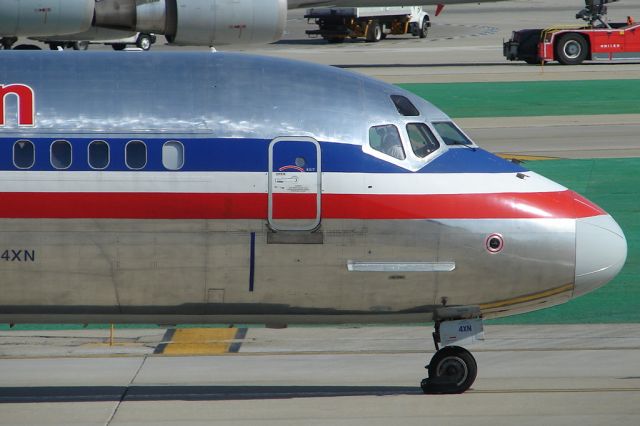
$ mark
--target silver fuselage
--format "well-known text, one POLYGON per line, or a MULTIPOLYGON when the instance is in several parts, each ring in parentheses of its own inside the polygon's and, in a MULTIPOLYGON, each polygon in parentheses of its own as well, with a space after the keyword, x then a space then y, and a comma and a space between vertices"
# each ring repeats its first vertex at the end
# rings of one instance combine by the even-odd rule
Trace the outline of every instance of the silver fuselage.
POLYGON ((501 316, 555 305, 608 282, 620 270, 627 254, 625 237, 610 216, 562 186, 472 146, 447 146, 440 137, 440 148, 426 158, 415 156, 403 130, 408 123, 431 123, 451 120, 435 106, 401 89, 348 71, 291 61, 235 54, 160 54, 136 55, 5 52, 0 56, 0 85, 22 84, 34 92, 35 125, 21 127, 20 109, 12 93, 5 96, 5 124, 0 129, 0 253, 8 252, 0 262, 0 322, 317 323, 429 321, 441 306, 479 306, 485 316, 501 316), (401 130, 406 159, 399 161, 370 148, 370 127, 393 124, 401 130), (297 173, 277 166, 274 151, 297 145, 318 158, 300 154, 315 165, 297 173), (274 211, 290 208, 278 194, 278 185, 295 180, 300 185, 283 190, 294 204, 311 202, 309 218, 284 220, 274 211), (147 147, 146 165, 139 170, 129 170, 122 159, 129 141, 142 141, 147 147), (93 140, 111 144, 109 166, 97 170, 87 163, 87 148, 93 140), (71 166, 59 170, 51 165, 54 141, 68 141, 73 150, 71 166), (184 165, 175 171, 164 164, 166 141, 178 141, 184 148, 184 165), (27 140, 35 146, 35 162, 30 168, 16 168, 16 143, 27 140), (402 116, 388 97, 393 94, 404 96, 418 108, 419 116, 402 116), (603 258, 594 255, 596 240, 611 253, 603 258), (488 244, 492 234, 504 241, 496 252, 488 244))

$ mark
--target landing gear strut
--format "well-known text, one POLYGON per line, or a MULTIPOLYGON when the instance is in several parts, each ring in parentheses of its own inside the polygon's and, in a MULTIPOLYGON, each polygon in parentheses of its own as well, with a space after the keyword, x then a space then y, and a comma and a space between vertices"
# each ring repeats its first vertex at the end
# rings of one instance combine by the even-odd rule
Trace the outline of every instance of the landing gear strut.
POLYGON ((470 388, 476 379, 477 373, 477 365, 476 361, 469 351, 459 346, 446 346, 439 349, 440 337, 440 329, 441 323, 436 320, 435 331, 433 334, 434 342, 437 351, 428 365, 424 368, 428 369, 429 377, 422 380, 421 387, 425 394, 459 394, 464 392, 470 388))

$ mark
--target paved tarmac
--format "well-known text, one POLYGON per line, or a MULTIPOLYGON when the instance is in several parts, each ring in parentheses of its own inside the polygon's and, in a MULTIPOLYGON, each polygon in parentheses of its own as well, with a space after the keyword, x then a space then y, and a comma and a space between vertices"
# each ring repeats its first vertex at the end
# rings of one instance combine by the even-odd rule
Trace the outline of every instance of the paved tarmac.
MULTIPOLYGON (((116 347, 105 346, 107 332, 103 329, 101 337, 88 338, 97 331, 57 332, 58 338, 45 343, 39 341, 39 349, 23 348, 23 353, 0 359, 0 423, 9 425, 70 424, 132 425, 149 424, 210 424, 257 425, 344 424, 353 425, 424 424, 430 421, 456 425, 538 425, 544 423, 559 425, 640 425, 640 375, 636 366, 640 347, 640 325, 487 326, 486 340, 471 347, 480 367, 474 388, 462 396, 424 396, 416 385, 425 374, 423 368, 432 352, 429 327, 293 328, 283 330, 249 329, 238 354, 215 356, 181 357, 152 355, 152 347, 162 342, 163 330, 125 330, 116 332, 116 347), (73 340, 59 339, 64 332, 85 337, 85 356, 60 356, 73 340), (146 341, 147 353, 141 356, 138 338, 146 341)), ((21 338, 23 343, 34 337, 32 332, 0 333, 4 356, 13 339, 21 338)), ((40 339, 52 332, 39 332, 40 339)))
MULTIPOLYGON (((432 349, 429 327, 292 329, 282 330, 249 329, 237 354, 192 357, 153 355, 158 345, 165 343, 166 329, 116 330, 115 346, 107 345, 108 330, 0 332, 0 425, 59 425, 223 424, 236 425, 423 425, 431 422, 452 425, 640 425, 640 325, 487 326, 487 340, 470 348, 479 362, 479 376, 472 390, 461 396, 424 396, 417 387, 432 349)), ((543 67, 507 62, 502 56, 501 44, 513 30, 562 23, 575 23, 573 16, 582 5, 581 1, 522 0, 491 4, 450 6, 435 21, 427 40, 393 36, 377 45, 353 40, 337 46, 306 38, 302 32, 308 27, 299 10, 291 13, 286 37, 277 44, 242 50, 341 66, 395 83, 575 80, 640 78, 640 63, 616 64, 589 64, 570 68, 552 64, 543 67)), ((482 147, 495 151, 577 158, 640 155, 637 139, 640 121, 636 115, 461 119, 460 123, 482 147), (602 149, 601 140, 617 141, 602 149)), ((639 11, 630 1, 610 6, 611 17, 621 20, 639 11)), ((156 46, 160 50, 171 50, 175 47, 156 46)))

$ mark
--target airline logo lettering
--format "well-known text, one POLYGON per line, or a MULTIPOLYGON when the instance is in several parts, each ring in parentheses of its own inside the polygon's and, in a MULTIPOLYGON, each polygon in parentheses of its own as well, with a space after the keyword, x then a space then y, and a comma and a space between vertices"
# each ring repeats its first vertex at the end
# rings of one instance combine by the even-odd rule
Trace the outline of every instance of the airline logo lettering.
POLYGON ((6 121, 5 112, 5 108, 6 98, 11 95, 14 95, 17 99, 18 126, 23 127, 31 127, 35 126, 35 95, 33 90, 29 86, 22 84, 16 84, 4 85, 0 84, 0 127, 4 126, 6 121))

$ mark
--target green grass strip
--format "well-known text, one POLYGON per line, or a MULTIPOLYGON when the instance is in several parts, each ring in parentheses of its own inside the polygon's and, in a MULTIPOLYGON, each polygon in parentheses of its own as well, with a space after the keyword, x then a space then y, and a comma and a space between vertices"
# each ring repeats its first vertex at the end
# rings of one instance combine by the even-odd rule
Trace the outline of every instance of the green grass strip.
POLYGON ((489 83, 470 83, 398 84, 403 88, 423 97, 454 118, 489 117, 509 117, 555 115, 576 115, 627 114, 640 113, 640 80, 580 80, 574 81, 495 82, 489 83))

